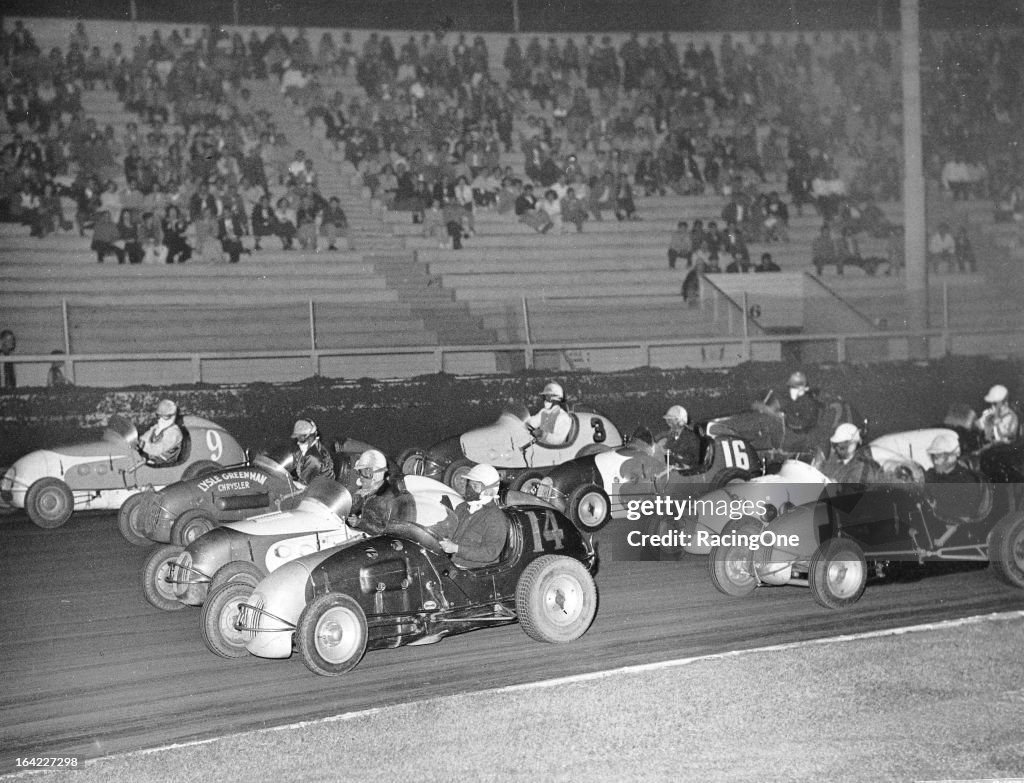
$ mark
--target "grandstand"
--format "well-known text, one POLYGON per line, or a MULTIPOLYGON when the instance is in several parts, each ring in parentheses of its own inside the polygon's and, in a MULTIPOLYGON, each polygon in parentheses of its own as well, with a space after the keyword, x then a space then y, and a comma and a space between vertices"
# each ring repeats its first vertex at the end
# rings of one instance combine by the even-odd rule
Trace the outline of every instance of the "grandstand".
MULTIPOLYGON (((236 264, 96 264, 87 236, 59 230, 37 238, 26 225, 0 223, 0 326, 16 331, 20 355, 45 355, 58 348, 77 356, 140 355, 139 362, 99 362, 76 365, 77 383, 164 383, 182 380, 230 382, 290 380, 318 373, 348 377, 402 377, 428 372, 484 373, 534 367, 610 369, 637 366, 724 366, 749 358, 778 358, 802 350, 804 358, 902 358, 908 349, 884 333, 906 329, 907 305, 900 278, 827 268, 820 280, 812 272, 811 253, 822 219, 811 206, 798 215, 791 202, 787 241, 748 244, 752 259, 770 251, 783 272, 775 275, 707 275, 696 302, 684 302, 681 291, 687 268, 668 269, 665 249, 678 221, 720 220, 729 198, 718 187, 697 195, 636 195, 637 221, 587 220, 581 232, 541 234, 495 209, 475 209, 474 231, 460 251, 441 247, 407 211, 388 210, 346 151, 307 110, 337 91, 367 107, 375 102, 353 70, 320 73, 319 97, 308 91, 285 98, 275 79, 245 77, 246 113, 263 113, 287 142, 275 152, 284 161, 301 148, 313 162, 322 195, 338 197, 349 221, 350 251, 285 251, 274 237, 236 264), (858 336, 849 342, 803 338, 842 332, 858 336), (194 354, 210 354, 199 369, 194 354)), ((933 273, 929 286, 930 323, 953 331, 978 333, 965 338, 933 340, 935 354, 948 350, 1011 353, 1021 350, 1005 333, 1023 329, 1010 263, 1020 246, 1015 229, 993 223, 991 199, 957 202, 935 191, 929 201, 929 225, 944 219, 968 226, 980 263, 976 274, 933 273)), ((127 111, 113 88, 99 85, 82 93, 82 111, 123 139, 129 122, 146 123, 127 111)), ((555 137, 567 139, 549 104, 524 95, 513 121, 514 138, 529 138, 539 116, 556 125, 555 137)), ((42 52, 67 46, 74 22, 26 20, 42 52)), ((111 22, 87 24, 92 43, 109 52, 118 41, 129 52, 137 32, 111 22)), ((506 86, 513 76, 499 63, 509 36, 486 34, 491 75, 506 86)), ((843 99, 839 85, 819 68, 810 90, 823 105, 834 106, 843 99)), ((501 153, 499 165, 524 178, 528 161, 518 143, 501 153)), ((766 170, 757 189, 787 193, 784 170, 766 170)), ((885 239, 860 239, 862 256, 886 256, 885 239)), ((902 222, 902 205, 894 200, 877 204, 891 224, 902 222)), ((268 165, 268 185, 273 201, 289 190, 268 165)), ((634 106, 624 92, 606 107, 610 118, 634 106)), ((724 35, 699 34, 685 39, 719 50, 724 35)), ((40 362, 19 373, 24 386, 46 373, 40 362)), ((361 51, 372 33, 353 30, 353 48, 361 51)), ((823 43, 822 59, 835 55, 842 38, 823 43)), ((585 91, 595 107, 608 96, 592 86, 585 91)), ((579 149, 579 167, 593 164, 593 151, 579 149)), ((174 116, 164 132, 187 132, 174 116)), ((177 25, 153 24, 166 39, 177 25)), ((420 33, 391 32, 396 43, 420 33)), ((305 31, 313 43, 328 30, 305 31)), ((629 36, 618 33, 611 41, 618 48, 629 36)), ((779 45, 792 45, 794 36, 778 36, 779 45)))

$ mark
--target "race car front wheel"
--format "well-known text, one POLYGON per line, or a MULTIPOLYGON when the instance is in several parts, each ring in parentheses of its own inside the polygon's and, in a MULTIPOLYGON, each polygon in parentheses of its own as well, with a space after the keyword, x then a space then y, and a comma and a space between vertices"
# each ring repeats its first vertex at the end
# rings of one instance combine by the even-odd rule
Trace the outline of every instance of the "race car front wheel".
POLYGON ((235 560, 227 563, 220 567, 214 574, 210 586, 211 592, 228 583, 243 583, 254 589, 267 573, 254 563, 250 561, 235 560))
POLYGON ((848 539, 832 538, 820 545, 811 559, 808 577, 808 583, 814 600, 824 607, 834 609, 843 609, 853 605, 862 597, 867 581, 867 567, 864 553, 856 543, 848 539))
POLYGON ((567 503, 568 515, 575 525, 583 532, 592 533, 602 529, 610 520, 610 503, 607 495, 601 487, 593 483, 589 483, 577 487, 569 496, 567 503))
MULTIPOLYGON (((756 589, 758 582, 754 572, 752 552, 748 545, 733 546, 717 545, 712 547, 708 557, 707 566, 710 579, 715 588, 724 594, 736 597, 748 596, 756 589)), ((741 534, 761 533, 761 526, 750 523, 740 525, 728 526, 722 531, 723 536, 728 533, 741 534)))
POLYGON ((25 507, 32 522, 43 529, 53 529, 63 526, 70 517, 74 507, 74 500, 71 490, 64 481, 50 476, 38 480, 31 485, 25 496, 25 507))
POLYGON ((515 602, 518 619, 526 634, 537 641, 552 643, 565 643, 577 639, 587 631, 592 623, 597 611, 597 590, 593 578, 582 563, 566 556, 546 555, 532 562, 524 571, 517 584, 515 602))
POLYGON ((118 523, 120 531, 125 540, 136 546, 149 546, 154 542, 144 535, 144 528, 140 518, 140 513, 141 506, 146 497, 146 493, 142 492, 131 496, 123 502, 118 512, 118 523))
POLYGON ((183 550, 181 546, 165 545, 154 550, 147 558, 144 564, 142 575, 142 584, 144 596, 149 604, 164 611, 177 611, 186 607, 179 599, 175 591, 175 586, 171 581, 171 567, 183 550))
POLYGON ((239 605, 245 602, 254 591, 250 585, 240 582, 229 582, 210 592, 202 608, 201 619, 201 630, 204 643, 209 650, 220 657, 229 658, 244 657, 247 653, 245 646, 250 637, 248 633, 237 628, 237 622, 241 612, 239 605))
POLYGON ((1018 513, 1005 517, 995 525, 990 535, 989 544, 990 567, 996 577, 1005 583, 1018 588, 1024 588, 1024 517, 1018 513))
POLYGON ((335 676, 348 672, 358 664, 366 650, 368 635, 366 616, 356 600, 347 595, 339 593, 328 593, 307 605, 300 616, 295 635, 297 649, 305 665, 314 673, 325 676, 335 676))
POLYGON ((171 542, 182 547, 187 546, 202 535, 214 528, 214 523, 202 509, 193 509, 180 515, 173 524, 170 531, 171 542))

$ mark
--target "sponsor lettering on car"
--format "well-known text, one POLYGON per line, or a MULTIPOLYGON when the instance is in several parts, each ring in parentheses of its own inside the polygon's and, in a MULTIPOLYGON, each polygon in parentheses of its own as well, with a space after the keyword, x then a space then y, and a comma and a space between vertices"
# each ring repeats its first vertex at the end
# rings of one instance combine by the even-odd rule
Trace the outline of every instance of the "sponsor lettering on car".
POLYGON ((243 490, 251 487, 251 481, 261 486, 267 483, 267 475, 257 471, 233 471, 220 474, 215 474, 197 484, 198 491, 206 492, 215 487, 218 491, 243 490))

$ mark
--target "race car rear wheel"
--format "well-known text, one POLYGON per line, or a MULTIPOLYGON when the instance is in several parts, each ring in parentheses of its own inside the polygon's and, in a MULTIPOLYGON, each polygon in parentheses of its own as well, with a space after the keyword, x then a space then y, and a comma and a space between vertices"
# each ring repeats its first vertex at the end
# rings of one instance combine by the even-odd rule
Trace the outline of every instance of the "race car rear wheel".
MULTIPOLYGON (((717 545, 712 547, 708 557, 707 566, 710 579, 715 588, 724 594, 736 597, 744 597, 749 595, 756 589, 758 582, 754 571, 752 550, 746 545, 717 545)), ((755 534, 761 532, 761 527, 753 523, 745 523, 737 525, 726 525, 721 534, 755 534)))
POLYGON ((996 577, 1007 584, 1019 588, 1024 588, 1024 515, 1019 513, 1006 516, 994 526, 989 539, 989 548, 990 568, 996 577))
POLYGON ((169 581, 171 565, 176 561, 183 548, 175 545, 165 545, 157 548, 148 556, 144 564, 142 575, 142 586, 144 595, 148 603, 155 607, 164 611, 175 611, 183 609, 185 605, 180 601, 175 592, 175 586, 169 581))
POLYGON ((71 516, 74 506, 73 494, 65 481, 52 477, 46 477, 38 480, 29 487, 25 497, 25 508, 32 522, 43 529, 53 529, 63 526, 71 516))
POLYGON ((708 481, 708 486, 709 490, 719 489, 731 482, 739 480, 747 482, 753 475, 748 471, 736 468, 724 468, 713 475, 708 481))
POLYGON ((587 483, 578 487, 569 495, 566 507, 570 518, 577 527, 584 532, 590 533, 598 531, 611 520, 609 499, 603 488, 593 483, 587 483))
POLYGON ((451 463, 445 471, 444 475, 443 482, 461 495, 465 496, 465 476, 476 463, 468 458, 461 458, 451 463))
POLYGON ((328 593, 307 605, 300 616, 295 635, 297 649, 305 665, 314 673, 326 676, 336 676, 351 670, 358 664, 366 650, 368 636, 366 616, 356 600, 347 595, 339 593, 328 593))
POLYGON ((205 533, 213 529, 215 525, 213 521, 206 512, 200 509, 193 509, 183 513, 176 519, 171 528, 170 533, 171 542, 184 548, 205 533))
POLYGON ((216 462, 208 460, 198 460, 187 467, 182 474, 181 481, 189 480, 216 472, 222 468, 223 466, 216 462))
POLYGON ((536 495, 537 487, 546 475, 545 471, 537 470, 526 470, 518 475, 509 486, 509 490, 522 492, 528 494, 536 495))
POLYGON ((398 457, 398 463, 400 470, 403 475, 425 475, 425 451, 421 448, 410 448, 401 452, 398 457))
POLYGON ((681 525, 671 517, 663 515, 651 517, 647 525, 647 535, 658 536, 661 543, 657 545, 650 543, 646 544, 645 548, 649 556, 655 560, 668 561, 679 560, 684 550, 680 540, 681 525))
POLYGON ((131 496, 123 502, 118 512, 118 526, 123 537, 131 544, 138 546, 150 546, 153 542, 144 535, 144 527, 140 518, 140 508, 146 497, 146 493, 138 493, 131 496))
POLYGON ((204 643, 209 650, 220 657, 229 658, 244 657, 247 653, 245 645, 251 636, 246 632, 240 630, 235 626, 240 614, 239 605, 247 600, 254 590, 250 585, 240 582, 229 582, 210 592, 201 610, 201 631, 204 643))
POLYGON ((227 563, 219 568, 214 574, 209 588, 211 592, 228 583, 241 583, 253 588, 265 577, 267 573, 251 562, 236 560, 227 563))
POLYGON ((831 538, 820 545, 811 559, 808 577, 808 581, 811 593, 815 601, 826 608, 841 609, 850 607, 862 597, 867 581, 867 568, 865 556, 859 545, 849 539, 831 538))
POLYGON ((548 555, 539 558, 526 567, 516 587, 515 603, 519 621, 525 633, 535 640, 548 643, 565 643, 577 639, 587 631, 592 623, 597 611, 597 590, 592 576, 580 562, 566 556, 548 555))

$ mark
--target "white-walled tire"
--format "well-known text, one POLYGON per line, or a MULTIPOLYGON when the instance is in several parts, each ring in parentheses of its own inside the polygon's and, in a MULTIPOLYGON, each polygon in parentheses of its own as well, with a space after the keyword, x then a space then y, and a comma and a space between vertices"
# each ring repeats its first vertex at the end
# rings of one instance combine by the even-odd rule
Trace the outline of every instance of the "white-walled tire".
POLYGON ((535 640, 548 643, 565 643, 577 639, 587 631, 592 623, 597 611, 597 590, 592 576, 579 561, 564 556, 546 555, 530 563, 521 576, 517 585, 515 603, 519 621, 525 633, 535 640))
POLYGON ((245 646, 251 635, 239 630, 235 625, 240 613, 239 605, 247 600, 254 590, 251 586, 242 582, 227 582, 209 593, 201 611, 201 631, 204 643, 209 650, 220 657, 229 658, 245 657, 248 653, 245 646))
POLYGON ((341 593, 328 593, 307 605, 300 616, 295 634, 296 647, 304 664, 314 673, 325 676, 336 676, 346 673, 356 666, 365 652, 368 639, 368 628, 365 614, 355 599, 341 593))

